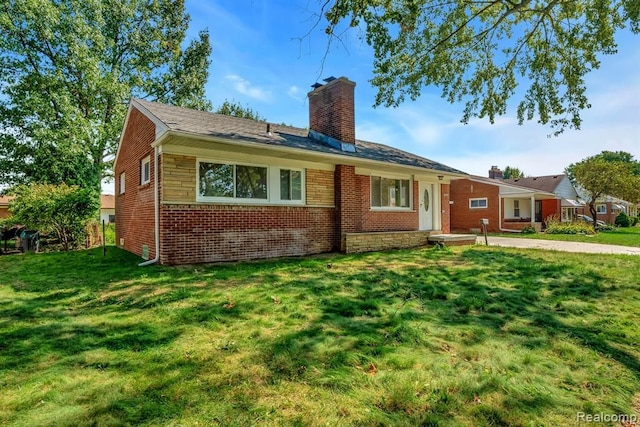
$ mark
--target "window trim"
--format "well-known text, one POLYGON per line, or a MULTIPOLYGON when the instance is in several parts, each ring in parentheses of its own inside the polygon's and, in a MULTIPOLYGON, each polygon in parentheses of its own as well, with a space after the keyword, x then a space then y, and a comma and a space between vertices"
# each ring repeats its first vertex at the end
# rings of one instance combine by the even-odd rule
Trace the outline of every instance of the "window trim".
POLYGON ((599 204, 597 205, 596 206, 596 214, 605 215, 607 214, 607 205, 605 204, 599 204), (600 208, 603 208, 601 212, 600 208))
POLYGON ((196 202, 205 203, 218 203, 240 205, 295 205, 302 206, 306 205, 306 169, 301 167, 291 167, 274 164, 255 163, 221 158, 212 158, 198 157, 196 160, 196 180, 195 184, 196 202), (208 163, 234 165, 234 193, 235 191, 235 166, 242 166, 266 168, 267 172, 266 176, 267 180, 266 184, 267 194, 267 199, 227 197, 204 196, 200 194, 200 163, 208 163), (300 171, 301 175, 301 200, 282 200, 280 197, 280 170, 300 171))
POLYGON ((412 176, 404 175, 386 174, 374 172, 369 175, 370 180, 369 181, 370 186, 369 197, 370 195, 369 206, 370 210, 379 211, 413 211, 413 185, 414 181, 412 176), (376 177, 383 179, 393 180, 408 181, 408 187, 409 191, 408 196, 408 206, 373 206, 373 190, 372 179, 376 177))
POLYGON ((150 155, 145 156, 140 162, 140 185, 144 185, 150 183, 151 179, 151 160, 150 155), (148 165, 148 175, 146 181, 144 175, 145 169, 145 165, 148 165))
POLYGON ((482 198, 469 198, 469 209, 488 209, 488 198, 486 197, 482 198), (473 207, 472 205, 472 201, 484 201, 485 206, 479 206, 473 207))
MULTIPOLYGON (((278 178, 277 183, 277 190, 270 193, 272 193, 276 203, 296 205, 300 205, 304 204, 306 194, 305 190, 306 186, 305 173, 305 168, 297 168, 278 166, 274 166, 273 168, 278 178), (281 190, 280 174, 282 170, 286 170, 296 172, 300 172, 301 178, 301 197, 299 200, 295 199, 282 199, 281 190)), ((271 172, 268 167, 268 176, 271 172)))
POLYGON ((514 198, 513 203, 514 217, 519 218, 520 218, 520 206, 519 201, 521 200, 515 199, 514 198))
POLYGON ((125 190, 126 184, 125 186, 126 181, 126 177, 125 172, 121 172, 119 176, 119 194, 125 194, 125 190))

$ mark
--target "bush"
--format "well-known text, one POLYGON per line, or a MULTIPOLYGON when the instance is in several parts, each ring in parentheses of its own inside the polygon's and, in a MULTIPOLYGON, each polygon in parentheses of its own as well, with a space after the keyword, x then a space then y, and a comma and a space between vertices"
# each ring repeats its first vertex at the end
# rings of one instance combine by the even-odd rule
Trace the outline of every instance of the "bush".
POLYGON ((615 231, 616 229, 617 228, 609 224, 605 224, 605 225, 597 227, 597 231, 605 231, 603 232, 611 231, 615 231))
POLYGON ((632 222, 631 221, 631 226, 634 227, 638 224, 639 218, 636 216, 632 216, 634 217, 629 217, 632 222))
POLYGON ((630 227, 632 222, 625 212, 621 211, 616 217, 614 222, 616 226, 621 227, 630 227))
POLYGON ((76 186, 44 184, 31 184, 17 187, 13 192, 16 197, 10 202, 9 209, 15 221, 23 224, 30 229, 38 231, 42 234, 52 234, 59 240, 64 250, 68 250, 82 243, 85 233, 85 227, 97 214, 100 204, 98 194, 93 190, 76 186))
POLYGON ((545 233, 550 234, 594 234, 596 233, 592 226, 592 225, 582 222, 574 222, 570 223, 552 223, 546 227, 545 233))
POLYGON ((525 226, 521 231, 522 234, 536 234, 537 232, 535 228, 531 226, 525 226))

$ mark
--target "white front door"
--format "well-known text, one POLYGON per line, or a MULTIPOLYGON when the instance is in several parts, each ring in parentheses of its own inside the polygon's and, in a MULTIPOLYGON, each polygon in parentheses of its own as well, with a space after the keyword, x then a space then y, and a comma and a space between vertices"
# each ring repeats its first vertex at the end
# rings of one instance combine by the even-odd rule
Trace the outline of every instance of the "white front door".
POLYGON ((426 182, 419 182, 419 226, 420 230, 433 230, 434 195, 433 194, 434 185, 426 182))

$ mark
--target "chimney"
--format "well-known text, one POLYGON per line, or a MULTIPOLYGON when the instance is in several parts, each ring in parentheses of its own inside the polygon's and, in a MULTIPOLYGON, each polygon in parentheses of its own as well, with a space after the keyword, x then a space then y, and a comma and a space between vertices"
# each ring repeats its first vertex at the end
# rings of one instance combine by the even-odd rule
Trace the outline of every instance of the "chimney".
POLYGON ((503 178, 503 174, 501 170, 501 169, 498 168, 498 166, 491 166, 491 168, 489 171, 489 178, 494 179, 501 179, 503 178))
POLYGON ((315 89, 308 93, 309 103, 309 123, 310 129, 309 136, 313 139, 344 151, 355 152, 355 130, 354 93, 355 83, 345 77, 335 78, 331 77, 324 80, 328 84, 322 85, 317 83, 311 86, 315 89))

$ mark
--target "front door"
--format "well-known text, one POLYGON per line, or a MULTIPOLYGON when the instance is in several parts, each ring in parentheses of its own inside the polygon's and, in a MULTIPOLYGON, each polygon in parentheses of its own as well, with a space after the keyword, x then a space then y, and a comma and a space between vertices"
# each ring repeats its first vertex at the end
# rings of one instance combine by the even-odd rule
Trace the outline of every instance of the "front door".
POLYGON ((433 191, 434 185, 430 183, 420 182, 419 185, 419 224, 420 230, 433 230, 433 221, 434 203, 433 191))
POLYGON ((535 222, 542 222, 542 201, 540 200, 536 201, 535 202, 535 222))

